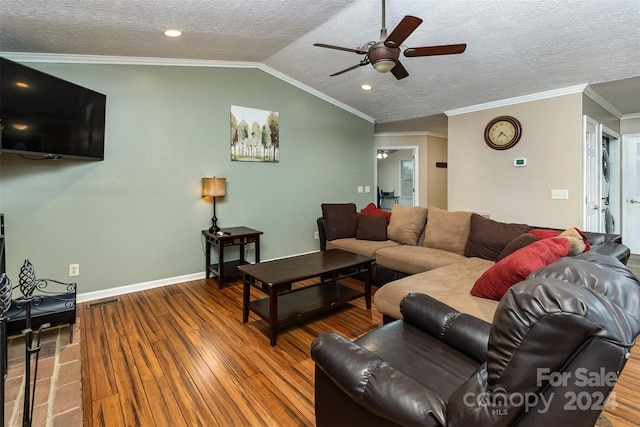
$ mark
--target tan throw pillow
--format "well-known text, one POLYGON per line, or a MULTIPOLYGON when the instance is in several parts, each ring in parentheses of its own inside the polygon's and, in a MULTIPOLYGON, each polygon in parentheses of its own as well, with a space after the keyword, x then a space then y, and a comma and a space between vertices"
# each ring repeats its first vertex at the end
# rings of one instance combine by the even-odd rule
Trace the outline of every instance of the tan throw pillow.
POLYGON ((568 255, 573 256, 577 255, 585 251, 586 245, 582 237, 578 231, 574 228, 569 228, 563 232, 558 235, 559 238, 564 238, 568 240, 571 247, 568 255))
POLYGON ((433 207, 429 207, 426 228, 425 226, 424 246, 448 251, 463 255, 470 231, 471 212, 457 211, 449 211, 433 207))
POLYGON ((425 226, 427 218, 427 209, 423 207, 409 207, 396 204, 392 209, 390 221, 387 230, 387 235, 388 239, 393 240, 399 243, 415 246, 425 226))

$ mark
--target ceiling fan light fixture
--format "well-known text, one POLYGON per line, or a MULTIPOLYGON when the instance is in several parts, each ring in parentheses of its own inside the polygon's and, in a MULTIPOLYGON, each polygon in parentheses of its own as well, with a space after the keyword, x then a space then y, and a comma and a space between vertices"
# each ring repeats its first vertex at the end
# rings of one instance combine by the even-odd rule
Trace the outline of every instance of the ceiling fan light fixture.
POLYGON ((376 71, 380 72, 381 73, 386 73, 388 72, 395 67, 396 63, 394 60, 386 59, 382 59, 378 61, 373 63, 372 64, 372 65, 376 71))

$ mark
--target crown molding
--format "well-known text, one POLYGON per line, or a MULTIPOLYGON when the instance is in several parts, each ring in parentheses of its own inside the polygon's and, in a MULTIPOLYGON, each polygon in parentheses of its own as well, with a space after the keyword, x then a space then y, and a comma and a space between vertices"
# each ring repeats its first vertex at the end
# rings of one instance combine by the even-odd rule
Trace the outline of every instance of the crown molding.
POLYGON ((264 64, 260 63, 258 67, 261 70, 273 76, 305 91, 321 99, 372 123, 376 122, 374 118, 349 106, 314 89, 264 64))
POLYGON ((640 112, 636 113, 632 113, 624 114, 621 118, 621 120, 633 119, 637 119, 640 118, 640 112))
POLYGON ((146 57, 134 57, 91 55, 36 53, 12 52, 0 52, 0 56, 19 62, 90 64, 133 65, 168 66, 227 68, 251 68, 260 70, 344 110, 372 123, 376 122, 374 118, 343 103, 270 67, 257 62, 228 61, 146 57))
POLYGON ((594 89, 589 86, 587 86, 584 91, 584 94, 617 118, 617 119, 621 119, 624 114, 612 105, 598 94, 594 89))
POLYGON ((374 133, 374 137, 387 137, 408 136, 430 136, 442 138, 448 138, 447 134, 443 134, 429 131, 404 131, 400 132, 382 132, 374 133))
POLYGON ((541 100, 572 94, 584 92, 588 85, 584 84, 574 86, 542 92, 486 103, 450 110, 444 112, 448 117, 495 108, 507 106, 541 100))

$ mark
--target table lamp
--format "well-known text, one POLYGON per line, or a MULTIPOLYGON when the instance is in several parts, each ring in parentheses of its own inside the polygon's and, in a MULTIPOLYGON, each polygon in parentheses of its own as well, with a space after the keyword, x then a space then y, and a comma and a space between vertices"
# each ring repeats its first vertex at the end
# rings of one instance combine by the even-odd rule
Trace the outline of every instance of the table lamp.
POLYGON ((202 197, 211 196, 213 200, 213 211, 212 226, 207 230, 211 233, 215 233, 221 230, 217 225, 216 208, 216 197, 221 197, 226 195, 226 178, 218 178, 214 177, 212 178, 202 178, 202 197))

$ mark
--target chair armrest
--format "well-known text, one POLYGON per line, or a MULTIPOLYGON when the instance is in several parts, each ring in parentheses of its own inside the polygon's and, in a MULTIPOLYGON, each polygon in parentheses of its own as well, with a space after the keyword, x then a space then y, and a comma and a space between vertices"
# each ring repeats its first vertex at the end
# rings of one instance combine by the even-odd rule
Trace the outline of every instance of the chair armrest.
POLYGON ((344 392, 352 399, 371 413, 401 425, 445 426, 446 405, 435 392, 390 366, 375 354, 349 341, 336 333, 327 332, 319 335, 312 344, 311 355, 317 366, 344 392))
POLYGON ((428 295, 419 293, 410 293, 402 301, 400 306, 404 321, 443 341, 457 350, 471 357, 480 363, 486 362, 489 335, 491 327, 489 323, 470 315, 462 313, 428 295))
POLYGON ((321 252, 326 250, 326 234, 324 224, 324 218, 320 216, 317 220, 318 234, 319 234, 320 248, 321 252))
POLYGON ((626 245, 619 243, 612 242, 608 242, 597 246, 592 249, 592 251, 605 255, 611 256, 616 258, 626 265, 629 259, 630 255, 630 249, 626 245))

